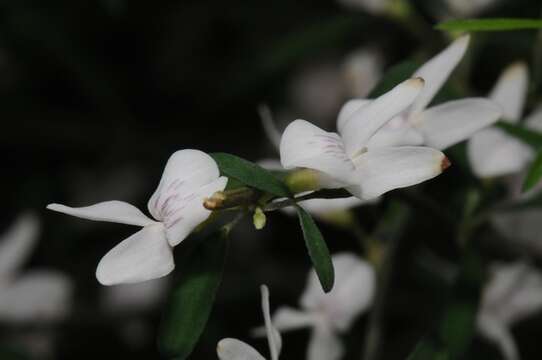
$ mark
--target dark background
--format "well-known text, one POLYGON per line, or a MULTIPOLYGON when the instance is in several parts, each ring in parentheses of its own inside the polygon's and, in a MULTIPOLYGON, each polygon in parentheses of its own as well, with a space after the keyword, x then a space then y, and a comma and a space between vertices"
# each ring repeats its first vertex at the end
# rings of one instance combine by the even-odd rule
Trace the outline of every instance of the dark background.
MULTIPOLYGON (((76 285, 75 317, 57 328, 57 359, 131 358, 136 359, 158 359, 153 333, 135 349, 124 344, 118 330, 121 320, 109 318, 95 310, 100 286, 93 276, 99 257, 135 230, 126 226, 85 221, 45 212, 44 206, 52 201, 77 206, 113 199, 124 200, 144 209, 170 153, 187 148, 234 153, 253 161, 275 155, 262 130, 255 107, 264 101, 274 108, 287 105, 290 80, 306 66, 336 61, 361 46, 373 46, 382 52, 386 67, 410 57, 423 61, 444 47, 450 40, 430 27, 437 21, 432 14, 435 2, 414 2, 424 21, 424 35, 390 18, 349 10, 330 0, 220 1, 124 1, 0 0, 0 149, 4 157, 1 179, 3 215, 0 222, 5 229, 20 212, 31 209, 39 213, 44 225, 40 244, 28 266, 54 267, 71 275, 76 285)), ((192 359, 213 359, 218 339, 235 336, 253 344, 267 355, 266 341, 251 339, 247 330, 261 323, 258 285, 265 282, 271 289, 271 305, 295 304, 304 287, 306 273, 310 266, 296 219, 279 213, 269 216, 267 229, 256 233, 248 222, 236 229, 231 244, 225 278, 210 323, 192 359)), ((411 255, 427 247, 453 262, 459 254, 452 243, 453 234, 437 222, 424 221, 429 214, 417 209, 400 254, 404 258, 394 279, 394 294, 387 312, 385 359, 403 359, 431 326, 444 296, 416 267, 411 255)), ((536 32, 517 32, 474 36, 469 92, 485 95, 504 66, 517 59, 530 60, 536 32)), ((475 182, 467 168, 459 165, 424 187, 454 213, 461 205, 455 203, 466 186, 475 182)), ((504 1, 483 14, 488 16, 533 17, 540 12, 539 0, 504 1)), ((516 328, 519 347, 535 360, 542 327, 535 325, 516 328)), ((359 250, 354 236, 329 225, 321 225, 332 250, 359 250)), ((284 359, 303 359, 308 332, 301 331, 284 336, 284 359)), ((345 340, 350 350, 348 358, 359 358, 367 315, 363 315, 345 340)), ((387 198, 383 203, 356 210, 366 229, 375 227, 387 203, 387 198)), ((476 340, 473 353, 490 359, 500 355, 482 339, 476 340)), ((156 326, 160 309, 144 316, 156 326)), ((2 327, 2 334, 10 334, 10 327, 2 327)))

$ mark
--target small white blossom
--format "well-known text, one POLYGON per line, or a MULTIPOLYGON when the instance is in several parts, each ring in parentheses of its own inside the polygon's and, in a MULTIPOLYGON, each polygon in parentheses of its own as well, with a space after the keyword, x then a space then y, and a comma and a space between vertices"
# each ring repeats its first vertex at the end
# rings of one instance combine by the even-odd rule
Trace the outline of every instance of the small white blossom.
POLYGON ((99 282, 105 285, 111 285, 125 283, 135 283, 157 278, 167 275, 174 269, 174 262, 172 248, 180 243, 200 224, 207 219, 211 212, 203 207, 204 199, 225 188, 228 178, 220 177, 218 166, 210 156, 198 150, 181 150, 173 154, 168 161, 157 189, 148 202, 148 209, 154 220, 148 217, 135 207, 123 201, 108 201, 85 207, 73 208, 58 204, 49 204, 48 209, 91 220, 114 222, 144 227, 143 229, 121 242, 103 257, 97 267, 96 276, 99 282))
MULTIPOLYGON (((427 107, 444 84, 465 53, 470 37, 466 35, 455 41, 447 48, 427 62, 414 73, 412 77, 422 77, 425 81, 425 85, 413 103, 395 114, 393 119, 385 124, 368 142, 368 147, 377 147, 407 145, 424 145, 443 150, 470 137, 477 131, 494 123, 501 115, 501 110, 497 104, 485 98, 468 98, 446 102, 432 107, 427 107)), ((344 105, 339 115, 337 127, 344 132, 356 112, 371 105, 373 101, 366 99, 356 99, 348 102, 344 105)))
POLYGON ((406 146, 384 146, 374 148, 370 146, 371 140, 378 130, 393 118, 412 105, 422 90, 424 82, 420 77, 404 81, 387 93, 352 112, 339 128, 339 134, 325 131, 304 120, 297 120, 288 125, 281 138, 280 152, 281 164, 285 169, 306 168, 320 171, 319 184, 321 188, 345 188, 358 198, 364 200, 372 199, 388 191, 398 188, 414 185, 437 176, 449 165, 448 161, 442 152, 428 147, 406 146))
MULTIPOLYGON (((266 360, 255 348, 237 339, 229 338, 220 340, 217 346, 217 353, 220 360, 266 360)), ((282 340, 280 335, 271 321, 269 299, 269 291, 266 285, 261 285, 262 309, 264 317, 265 327, 271 357, 270 360, 278 360, 281 352, 282 344, 282 340)))
POLYGON ((518 262, 510 265, 497 265, 492 270, 492 276, 483 293, 481 304, 477 319, 477 326, 480 332, 490 340, 496 343, 507 360, 519 360, 519 353, 511 332, 511 328, 515 323, 524 319, 542 309, 542 274, 533 267, 522 262, 518 262))
POLYGON ((0 239, 0 321, 9 323, 42 322, 50 322, 60 320, 66 316, 71 308, 72 285, 69 279, 63 274, 50 270, 33 270, 21 273, 21 268, 32 252, 38 239, 39 231, 39 222, 33 214, 25 214, 20 217, 0 239))
POLYGON ((286 307, 279 308, 273 317, 273 323, 279 331, 288 331, 308 327, 312 327, 312 333, 307 352, 307 360, 336 360, 343 356, 344 350, 338 334, 344 332, 350 328, 357 316, 369 309, 372 304, 374 295, 376 282, 374 270, 370 264, 349 253, 339 253, 332 257, 335 270, 335 284, 333 290, 327 294, 323 292, 316 273, 312 270, 309 275, 306 287, 300 301, 300 305, 303 310, 299 310, 286 307))

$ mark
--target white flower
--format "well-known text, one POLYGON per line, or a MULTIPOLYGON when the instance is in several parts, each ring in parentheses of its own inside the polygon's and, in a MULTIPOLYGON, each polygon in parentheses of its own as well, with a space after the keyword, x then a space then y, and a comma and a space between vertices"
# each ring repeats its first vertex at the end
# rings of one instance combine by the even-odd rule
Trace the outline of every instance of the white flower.
POLYGON ((337 334, 348 330, 358 315, 369 309, 372 304, 375 288, 375 272, 370 264, 349 253, 339 253, 332 257, 335 270, 335 285, 332 291, 326 294, 322 290, 315 272, 311 271, 309 275, 307 285, 300 301, 302 310, 298 310, 287 307, 279 308, 273 317, 273 323, 279 331, 285 331, 298 329, 306 327, 312 327, 312 334, 308 349, 308 360, 332 360, 339 359, 343 353, 343 346, 337 334))
POLYGON ((382 62, 381 55, 373 49, 367 48, 361 48, 348 55, 347 56, 342 66, 347 93, 351 97, 364 97, 368 95, 372 88, 376 86, 382 74, 382 62))
POLYGON ((445 0, 452 13, 457 16, 462 17, 468 17, 476 15, 489 7, 499 0, 445 0))
MULTIPOLYGON (((220 341, 217 346, 217 353, 220 360, 265 360, 265 358, 256 350, 251 346, 239 340, 231 338, 225 338, 220 341)), ((264 315, 265 329, 270 350, 271 360, 278 360, 282 346, 281 336, 272 324, 270 315, 269 294, 268 288, 264 285, 261 286, 262 306, 262 310, 264 315)))
POLYGON ((371 199, 396 188, 410 186, 432 178, 441 173, 449 164, 447 159, 442 152, 431 148, 410 146, 398 147, 385 146, 374 148, 370 146, 371 139, 380 128, 411 105, 421 92, 424 82, 420 77, 403 82, 390 91, 366 105, 351 112, 348 118, 339 128, 339 134, 327 132, 304 120, 297 120, 288 125, 281 139, 280 152, 282 166, 286 169, 299 168, 309 168, 320 172, 320 188, 340 188, 345 187, 355 196, 363 200, 371 199))
POLYGON ((157 189, 148 202, 148 210, 155 220, 148 217, 135 207, 123 201, 108 201, 85 207, 73 208, 57 204, 47 205, 48 209, 91 220, 114 222, 139 226, 144 228, 123 241, 106 254, 101 260, 97 268, 96 275, 98 281, 104 285, 139 282, 157 278, 167 275, 174 269, 174 262, 172 248, 180 243, 201 223, 207 219, 211 212, 203 207, 203 200, 215 192, 225 189, 227 178, 219 176, 219 170, 216 163, 209 155, 197 150, 181 150, 173 154, 168 161, 157 189))
POLYGON ((509 265, 497 265, 492 270, 492 276, 483 294, 481 305, 477 319, 477 327, 483 335, 497 344, 507 360, 519 360, 519 354, 510 329, 513 324, 542 309, 542 274, 530 265, 520 262, 509 265))
MULTIPOLYGON (((413 103, 395 114, 394 119, 388 122, 369 140, 368 147, 376 147, 406 145, 426 145, 436 149, 443 150, 470 137, 477 131, 497 121, 501 114, 501 110, 497 104, 485 98, 469 98, 451 101, 428 108, 427 107, 444 84, 465 53, 469 42, 469 36, 466 35, 455 41, 447 48, 427 62, 414 73, 412 77, 422 77, 425 81, 425 86, 413 103)), ((347 101, 339 115, 337 127, 344 132, 349 123, 353 113, 371 104, 371 100, 363 99, 347 101)))
POLYGON ((72 284, 66 276, 55 271, 47 270, 33 270, 20 274, 22 265, 29 257, 36 244, 39 233, 39 222, 33 214, 25 214, 20 217, 0 239, 0 321, 12 323, 29 322, 45 322, 58 321, 65 317, 71 308, 72 284))
MULTIPOLYGON (((529 146, 498 128, 492 127, 480 131, 471 138, 468 144, 468 155, 473 171, 478 177, 485 178, 514 174, 524 170, 528 163, 530 163, 534 155, 533 151, 529 146)), ((519 123, 522 115, 528 87, 528 71, 526 65, 522 63, 515 63, 507 68, 500 77, 492 91, 490 97, 503 108, 503 120, 515 124, 519 123)), ((524 123, 527 128, 538 131, 542 131, 542 107, 529 116, 524 123)))

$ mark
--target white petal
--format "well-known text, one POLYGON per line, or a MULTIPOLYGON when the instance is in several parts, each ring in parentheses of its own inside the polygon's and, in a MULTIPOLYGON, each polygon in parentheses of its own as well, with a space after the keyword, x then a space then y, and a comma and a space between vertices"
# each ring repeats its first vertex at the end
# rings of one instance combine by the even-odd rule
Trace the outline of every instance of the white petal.
POLYGON ((367 310, 372 304, 375 291, 375 287, 376 281, 374 269, 369 263, 350 253, 340 253, 333 255, 332 259, 335 271, 335 284, 333 290, 327 294, 323 293, 316 274, 313 270, 309 275, 307 285, 300 302, 302 307, 310 312, 314 312, 322 314, 333 327, 339 331, 343 331, 347 330, 358 315, 367 310))
POLYGON ((464 55, 470 40, 470 35, 465 35, 455 41, 444 50, 427 62, 414 73, 413 77, 420 77, 424 79, 426 83, 424 88, 412 106, 411 113, 415 114, 422 111, 427 107, 446 81, 451 73, 457 65, 464 55))
POLYGON ((220 360, 265 360, 265 358, 251 346, 243 342, 236 339, 230 338, 225 338, 220 341, 217 346, 217 354, 220 360))
POLYGON ((201 151, 188 149, 175 152, 169 159, 165 167, 162 177, 158 186, 148 203, 148 208, 153 217, 159 221, 168 222, 176 221, 172 213, 176 210, 171 207, 174 201, 178 206, 181 199, 191 196, 202 187, 211 183, 218 179, 219 175, 219 170, 215 161, 207 154, 201 151))
POLYGON ((89 220, 112 222, 140 226, 146 226, 155 222, 145 215, 138 209, 132 205, 122 201, 117 201, 115 200, 98 203, 94 205, 83 207, 70 207, 59 204, 51 204, 47 206, 47 209, 89 220))
POLYGON ((281 136, 282 136, 280 131, 277 126, 273 118, 271 111, 268 106, 262 104, 258 109, 263 129, 268 139, 278 152, 280 148, 281 136))
POLYGON ((51 271, 33 271, 22 277, 15 282, 4 287, 0 293, 0 320, 10 322, 47 322, 60 320, 66 316, 71 309, 71 297, 73 289, 71 282, 65 275, 51 271))
POLYGON ((351 193, 361 199, 370 199, 381 195, 394 189, 410 186, 426 181, 440 174, 449 164, 448 160, 442 152, 428 147, 418 147, 407 146, 403 147, 382 148, 370 150, 358 157, 355 161, 359 185, 348 188, 351 193))
POLYGON ((134 284, 127 284, 105 287, 102 291, 102 307, 108 312, 118 314, 124 312, 129 313, 147 311, 158 305, 164 300, 169 288, 169 279, 165 277, 134 284))
POLYGON ((341 138, 335 133, 327 132, 304 120, 297 120, 288 125, 283 134, 280 150, 282 166, 287 169, 302 167, 308 168, 320 171, 333 178, 344 183, 350 180, 355 167, 345 152, 341 138))
POLYGON ((225 188, 228 181, 226 177, 221 177, 211 183, 202 187, 191 194, 187 194, 183 197, 172 198, 167 206, 168 212, 164 214, 164 224, 168 241, 171 246, 176 246, 182 241, 198 226, 210 216, 211 211, 206 209, 203 205, 205 198, 209 197, 217 191, 221 191, 225 188))
POLYGON ((302 311, 287 307, 282 307, 277 310, 273 316, 272 321, 274 327, 280 331, 286 331, 295 330, 307 327, 314 325, 316 321, 314 317, 311 313, 302 311))
POLYGON ((384 125, 410 106, 422 90, 424 83, 423 79, 419 78, 413 78, 405 81, 398 85, 394 88, 371 102, 367 105, 362 107, 353 113, 350 118, 342 128, 340 133, 343 138, 347 153, 353 157, 366 146, 370 138, 384 125))
POLYGON ((489 340, 493 341, 500 349, 506 360, 519 360, 519 355, 517 347, 510 331, 506 326, 495 319, 485 316, 479 316, 477 320, 477 325, 480 332, 489 340))
POLYGON ((528 73, 527 66, 523 63, 516 63, 505 69, 505 70, 500 76, 489 97, 503 108, 503 120, 516 123, 521 119, 528 88, 528 73))
POLYGON ((381 148, 379 147, 402 146, 418 146, 424 144, 424 135, 416 128, 414 128, 407 124, 401 125, 400 127, 390 126, 391 121, 375 133, 368 142, 368 149, 381 148))
POLYGON ((313 332, 309 341, 307 357, 308 360, 338 360, 344 355, 344 349, 340 339, 332 332, 329 329, 317 327, 313 332))
POLYGON ((99 282, 104 285, 112 285, 126 283, 136 283, 161 277, 170 273, 174 268, 174 263, 172 250, 166 239, 164 229, 161 224, 146 226, 141 230, 120 243, 106 254, 101 260, 97 267, 96 276, 99 282))
POLYGON ((469 138, 476 132, 496 122, 501 117, 501 110, 498 105, 491 101, 483 98, 471 98, 447 102, 443 104, 427 109, 420 114, 418 127, 425 137, 425 145, 442 150, 456 144, 469 138))
POLYGON ((326 199, 314 199, 302 201, 298 203, 307 211, 312 214, 317 216, 322 215, 328 214, 336 211, 347 210, 354 207, 359 206, 365 203, 365 202, 355 197, 346 197, 348 198, 326 199))
POLYGON ((535 131, 542 132, 542 105, 540 105, 526 118, 525 123, 526 127, 530 129, 535 131))
POLYGON ((473 171, 478 177, 487 178, 513 174, 522 171, 533 156, 533 152, 529 146, 518 140, 506 134, 503 130, 493 127, 479 131, 471 137, 467 145, 467 154, 473 171))
POLYGON ((337 122, 337 130, 341 133, 344 127, 354 113, 363 107, 372 102, 368 99, 354 99, 346 102, 341 109, 338 115, 337 122))
POLYGON ((34 247, 38 238, 40 225, 38 220, 35 215, 27 213, 20 216, 10 228, 4 233, 0 239, 0 277, 7 278, 15 275, 24 261, 26 261, 34 247))
POLYGON ((262 310, 264 315, 265 325, 270 352, 271 356, 271 360, 277 360, 281 352, 282 346, 282 340, 280 334, 273 325, 271 320, 269 298, 269 291, 266 285, 262 285, 260 288, 261 292, 262 302, 262 310))

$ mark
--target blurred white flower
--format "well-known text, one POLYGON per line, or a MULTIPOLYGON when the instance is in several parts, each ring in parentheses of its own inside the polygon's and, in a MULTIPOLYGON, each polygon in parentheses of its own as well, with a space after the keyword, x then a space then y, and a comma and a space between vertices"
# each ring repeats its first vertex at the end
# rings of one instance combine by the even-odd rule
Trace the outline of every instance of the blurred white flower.
POLYGON ((102 288, 101 304, 105 311, 117 314, 124 312, 130 313, 147 311, 158 305, 165 299, 169 286, 169 278, 159 278, 139 283, 129 284, 123 284, 102 288))
POLYGON ((542 309, 542 274, 535 268, 522 262, 518 262, 510 265, 498 264, 492 270, 491 278, 483 293, 481 304, 477 319, 477 326, 481 334, 498 345, 507 360, 519 360, 519 353, 511 332, 511 328, 515 323, 524 319, 542 309))
POLYGON ((445 0, 450 10, 451 14, 457 17, 470 17, 478 14, 489 7, 494 4, 500 0, 445 0))
POLYGON ((340 188, 345 187, 355 196, 363 200, 371 199, 393 189, 414 185, 437 176, 450 164, 441 151, 426 147, 406 146, 401 147, 385 146, 374 148, 370 146, 370 141, 382 126, 412 105, 422 90, 424 82, 422 78, 414 78, 405 81, 367 105, 350 112, 349 118, 340 124, 339 134, 325 131, 304 120, 297 120, 288 125, 281 138, 280 150, 281 164, 285 169, 306 168, 319 171, 319 188, 340 188))
POLYGON ((72 287, 71 281, 64 275, 55 271, 47 270, 33 270, 21 273, 22 264, 27 261, 37 242, 39 233, 39 222, 33 214, 23 214, 0 239, 0 322, 19 323, 54 322, 62 319, 71 311, 72 287))
POLYGON ((332 257, 335 270, 335 285, 332 291, 326 295, 322 290, 316 274, 313 270, 309 275, 306 287, 300 301, 300 305, 303 310, 299 310, 286 307, 279 308, 273 316, 273 323, 279 331, 288 331, 308 327, 313 328, 308 350, 307 360, 335 360, 341 358, 343 354, 343 347, 338 334, 347 331, 359 315, 369 309, 372 304, 375 290, 375 273, 373 267, 368 263, 349 253, 339 253, 332 257))
MULTIPOLYGON (((468 156, 474 173, 481 178, 488 178, 518 173, 526 168, 533 158, 534 152, 529 146, 498 128, 491 127, 480 131, 471 138, 468 144, 468 156)), ((522 115, 528 87, 528 71, 525 63, 515 63, 507 68, 499 78, 491 93, 490 97, 503 108, 503 121, 515 124, 519 123, 522 115)), ((542 109, 540 108, 526 119, 524 123, 527 128, 538 131, 542 131, 542 109)))
POLYGON ((135 283, 157 278, 167 275, 174 269, 174 262, 172 248, 181 242, 201 223, 207 219, 211 212, 203 207, 203 200, 215 192, 225 189, 227 178, 219 176, 218 166, 210 156, 198 150, 181 150, 173 154, 168 161, 157 189, 148 202, 148 210, 156 221, 148 217, 135 207, 123 201, 108 201, 85 207, 73 208, 58 204, 49 204, 48 209, 91 220, 114 222, 144 227, 143 229, 121 242, 103 257, 97 267, 96 276, 99 282, 104 285, 110 285, 126 283, 135 283))
POLYGON ((343 5, 355 9, 359 9, 363 10, 372 14, 379 15, 384 13, 388 10, 391 5, 393 1, 391 0, 337 0, 343 5))
MULTIPOLYGON (((225 338, 220 341, 217 346, 217 353, 220 360, 266 360, 255 348, 239 340, 231 338, 225 338)), ((279 333, 271 322, 269 299, 269 290, 265 285, 261 285, 262 308, 265 324, 265 329, 270 350, 271 360, 278 360, 282 346, 282 340, 279 333)))
POLYGON ((348 55, 347 56, 342 66, 343 76, 347 95, 351 98, 362 98, 367 96, 372 89, 376 86, 382 75, 383 69, 381 55, 373 49, 369 48, 361 48, 348 55))
MULTIPOLYGON (((462 58, 467 48, 470 37, 466 35, 455 41, 443 51, 428 61, 414 73, 412 77, 422 77, 425 81, 425 86, 413 103, 395 114, 393 119, 385 124, 368 142, 368 147, 378 147, 404 145, 426 145, 436 149, 443 150, 470 137, 477 131, 494 123, 501 115, 501 110, 497 104, 485 98, 468 98, 446 102, 429 108, 427 107, 444 84, 453 70, 462 58)), ((339 114, 337 126, 340 132, 347 126, 354 113, 371 105, 374 100, 356 99, 346 103, 339 114)))

